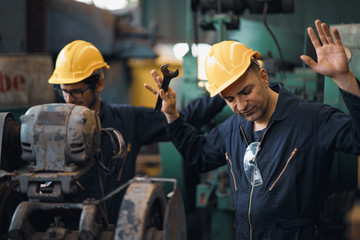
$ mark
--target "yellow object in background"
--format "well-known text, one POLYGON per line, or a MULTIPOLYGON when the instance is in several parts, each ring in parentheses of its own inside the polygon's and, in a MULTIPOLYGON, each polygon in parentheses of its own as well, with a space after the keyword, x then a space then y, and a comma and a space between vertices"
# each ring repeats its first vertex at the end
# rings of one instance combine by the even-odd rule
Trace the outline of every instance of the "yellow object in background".
MULTIPOLYGON (((156 99, 153 94, 144 87, 144 83, 148 84, 155 88, 156 86, 150 73, 154 69, 158 71, 161 76, 163 76, 160 69, 162 65, 167 63, 161 63, 155 59, 131 59, 127 62, 131 70, 132 82, 130 88, 130 103, 135 106, 141 106, 154 108, 156 103, 156 99)), ((181 63, 170 63, 169 70, 175 70, 177 67, 179 70, 179 74, 178 78, 182 76, 182 67, 181 63)))

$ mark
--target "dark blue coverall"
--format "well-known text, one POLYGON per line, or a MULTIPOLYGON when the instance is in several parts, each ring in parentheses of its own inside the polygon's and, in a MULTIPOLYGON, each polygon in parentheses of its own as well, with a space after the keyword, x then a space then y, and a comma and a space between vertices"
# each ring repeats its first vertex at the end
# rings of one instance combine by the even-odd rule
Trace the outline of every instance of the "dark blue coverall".
POLYGON ((356 155, 360 155, 360 98, 345 91, 341 91, 342 96, 349 110, 350 115, 344 113, 337 109, 327 105, 303 100, 289 93, 281 85, 271 86, 279 95, 276 109, 269 122, 260 144, 260 149, 255 159, 263 179, 263 184, 258 186, 251 185, 244 173, 243 159, 246 147, 253 141, 253 123, 235 114, 206 135, 197 135, 195 129, 188 125, 180 118, 167 125, 172 141, 187 162, 191 165, 196 165, 200 171, 208 171, 223 165, 227 164, 233 198, 236 208, 236 239, 270 239, 277 240, 300 239, 312 240, 316 238, 316 223, 326 195, 331 173, 331 167, 335 150, 356 155))

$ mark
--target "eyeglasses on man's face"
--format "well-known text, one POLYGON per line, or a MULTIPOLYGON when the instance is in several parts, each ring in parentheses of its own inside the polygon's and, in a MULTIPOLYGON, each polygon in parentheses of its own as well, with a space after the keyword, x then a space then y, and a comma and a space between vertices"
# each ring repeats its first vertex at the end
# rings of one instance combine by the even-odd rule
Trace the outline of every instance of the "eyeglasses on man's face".
POLYGON ((64 98, 67 98, 69 94, 75 99, 82 98, 84 93, 88 90, 92 88, 96 83, 97 82, 92 82, 92 83, 88 85, 85 89, 81 90, 78 89, 72 90, 61 89, 60 84, 56 89, 56 91, 58 95, 64 98))
POLYGON ((263 180, 259 169, 255 160, 257 154, 260 149, 260 142, 254 142, 247 146, 244 156, 244 162, 243 160, 244 166, 244 170, 247 178, 251 184, 252 185, 257 186, 262 184, 263 180))

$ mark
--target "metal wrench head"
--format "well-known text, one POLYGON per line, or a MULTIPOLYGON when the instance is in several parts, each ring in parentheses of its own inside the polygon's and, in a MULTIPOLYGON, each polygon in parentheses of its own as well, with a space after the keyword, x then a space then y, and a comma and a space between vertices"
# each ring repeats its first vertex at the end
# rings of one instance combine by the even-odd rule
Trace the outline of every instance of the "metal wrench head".
POLYGON ((168 77, 173 78, 177 77, 179 73, 178 68, 175 69, 177 70, 171 71, 168 69, 169 65, 170 64, 165 64, 161 66, 161 72, 163 73, 164 77, 168 77))

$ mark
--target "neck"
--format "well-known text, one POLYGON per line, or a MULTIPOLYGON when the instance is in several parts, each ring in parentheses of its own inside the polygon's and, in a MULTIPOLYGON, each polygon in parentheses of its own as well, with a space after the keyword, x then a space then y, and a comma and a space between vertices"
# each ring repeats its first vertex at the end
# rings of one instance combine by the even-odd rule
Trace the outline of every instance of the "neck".
POLYGON ((100 101, 98 102, 94 105, 93 110, 95 110, 96 113, 100 113, 100 109, 101 105, 100 101))
POLYGON ((99 96, 95 96, 93 100, 90 104, 89 108, 93 110, 97 113, 100 113, 101 103, 100 97, 99 96))
POLYGON ((254 121, 253 130, 256 131, 266 128, 269 122, 271 117, 275 111, 278 99, 279 94, 272 90, 273 89, 268 88, 269 90, 269 100, 266 109, 267 109, 264 115, 261 119, 254 121))

